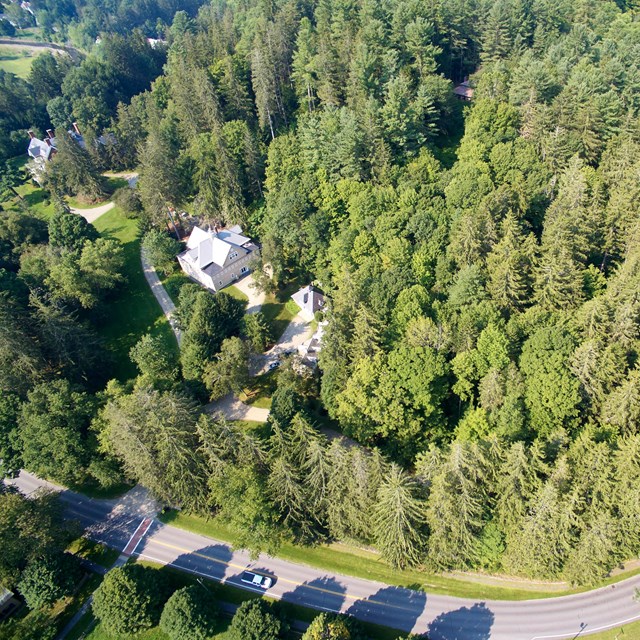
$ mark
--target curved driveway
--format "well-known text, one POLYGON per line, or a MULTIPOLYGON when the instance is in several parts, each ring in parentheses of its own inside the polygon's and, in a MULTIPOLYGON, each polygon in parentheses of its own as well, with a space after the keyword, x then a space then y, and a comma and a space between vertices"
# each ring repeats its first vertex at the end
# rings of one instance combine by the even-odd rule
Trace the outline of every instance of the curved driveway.
MULTIPOLYGON (((634 590, 640 587, 640 575, 611 586, 576 595, 525 601, 500 601, 464 599, 412 590, 333 573, 263 555, 253 562, 245 551, 233 551, 228 544, 154 521, 148 532, 134 550, 134 555, 247 589, 239 580, 240 573, 248 566, 273 576, 276 582, 267 592, 268 596, 323 610, 346 612, 360 619, 417 633, 428 632, 430 640, 559 640, 563 638, 579 639, 591 633, 640 619, 640 604, 633 599, 634 590)), ((142 489, 136 488, 118 500, 94 500, 63 489, 61 496, 69 517, 79 519, 92 538, 119 549, 123 548, 143 518, 151 515, 157 506, 142 489)), ((23 471, 15 483, 25 494, 47 484, 23 471)))

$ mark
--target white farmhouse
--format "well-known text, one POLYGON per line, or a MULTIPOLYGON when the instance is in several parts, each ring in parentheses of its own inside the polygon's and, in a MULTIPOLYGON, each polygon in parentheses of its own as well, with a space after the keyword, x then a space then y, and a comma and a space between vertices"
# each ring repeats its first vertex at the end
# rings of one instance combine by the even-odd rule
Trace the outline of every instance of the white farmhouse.
POLYGON ((259 247, 251 239, 243 235, 241 227, 236 226, 226 229, 216 230, 205 230, 199 227, 194 228, 187 242, 187 249, 178 255, 178 260, 184 272, 189 276, 214 292, 219 290, 249 273, 250 269, 250 264, 259 254, 259 247))

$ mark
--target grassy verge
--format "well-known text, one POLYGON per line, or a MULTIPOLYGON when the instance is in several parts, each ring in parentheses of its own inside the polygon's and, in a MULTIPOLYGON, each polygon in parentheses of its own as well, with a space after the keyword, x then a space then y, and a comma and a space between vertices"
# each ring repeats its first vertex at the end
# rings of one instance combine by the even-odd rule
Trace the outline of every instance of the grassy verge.
POLYGON ((256 421, 242 420, 233 421, 233 424, 238 426, 241 429, 248 431, 260 430, 264 428, 265 423, 256 421))
POLYGON ((238 300, 247 302, 249 297, 234 285, 229 285, 231 286, 225 287, 222 291, 225 293, 238 300))
MULTIPOLYGON (((638 621, 633 623, 624 625, 616 628, 588 635, 588 640, 632 640, 640 638, 640 621, 638 621)), ((586 630, 588 633, 588 628, 586 630)))
POLYGON ((52 609, 50 614, 52 619, 51 624, 56 626, 60 630, 67 624, 93 592, 97 589, 103 578, 99 575, 91 573, 74 595, 64 598, 56 603, 52 609))
POLYGON ((107 569, 111 568, 120 554, 118 550, 106 546, 84 537, 80 537, 71 543, 67 550, 71 553, 101 566, 107 569))
POLYGON ((100 332, 113 356, 115 365, 113 375, 123 381, 135 376, 137 372, 128 355, 131 348, 145 333, 160 335, 170 349, 177 351, 177 344, 168 322, 145 279, 140 260, 140 240, 138 234, 138 222, 134 219, 125 217, 120 208, 116 207, 95 220, 94 224, 101 236, 116 238, 123 243, 125 255, 124 275, 128 279, 108 306, 109 314, 102 326, 100 332))
MULTIPOLYGON (((594 587, 588 587, 558 591, 545 591, 543 585, 536 585, 536 590, 527 587, 526 582, 519 588, 505 580, 509 586, 498 586, 465 580, 463 576, 459 578, 429 573, 417 570, 395 570, 382 561, 378 553, 342 543, 326 544, 313 547, 304 547, 291 544, 284 544, 278 552, 278 557, 289 561, 319 568, 328 571, 381 582, 391 585, 405 587, 459 597, 488 599, 509 600, 539 599, 566 595, 587 591, 594 587)), ((236 538, 234 531, 214 518, 207 520, 201 517, 169 510, 159 516, 160 520, 171 525, 232 544, 236 538)), ((606 580, 602 585, 613 583, 640 573, 640 569, 606 580)))

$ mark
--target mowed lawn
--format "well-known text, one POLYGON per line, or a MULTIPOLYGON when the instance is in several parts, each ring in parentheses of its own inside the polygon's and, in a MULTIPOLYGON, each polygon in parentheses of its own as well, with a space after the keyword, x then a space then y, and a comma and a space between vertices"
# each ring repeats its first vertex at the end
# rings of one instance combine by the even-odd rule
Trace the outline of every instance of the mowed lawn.
POLYGON ((129 358, 129 350, 146 333, 162 336, 168 346, 177 352, 177 343, 169 324, 145 279, 140 260, 140 242, 137 220, 125 217, 120 208, 116 207, 96 220, 94 224, 101 236, 115 238, 123 243, 125 255, 124 274, 127 280, 114 299, 109 302, 108 311, 100 331, 114 357, 114 376, 122 381, 132 378, 137 374, 137 370, 129 358))
POLYGON ((0 69, 13 74, 24 79, 28 77, 31 67, 33 61, 37 55, 27 49, 19 48, 21 47, 0 46, 0 69))

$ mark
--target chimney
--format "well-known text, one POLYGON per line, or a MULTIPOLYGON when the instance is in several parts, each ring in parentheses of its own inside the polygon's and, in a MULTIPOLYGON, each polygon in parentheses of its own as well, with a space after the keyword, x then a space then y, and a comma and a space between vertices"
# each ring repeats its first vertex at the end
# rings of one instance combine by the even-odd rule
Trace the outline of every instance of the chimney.
POLYGON ((75 131, 78 135, 81 135, 81 133, 78 126, 77 122, 73 122, 72 125, 75 131))
POLYGON ((28 132, 30 139, 34 139, 35 138, 35 134, 34 134, 33 130, 29 130, 28 132))
POLYGON ((49 138, 52 139, 54 138, 54 134, 53 130, 49 129, 47 129, 46 132, 49 138))
POLYGON ((51 146, 51 140, 48 136, 46 139, 45 137, 45 141, 48 146, 51 146))

